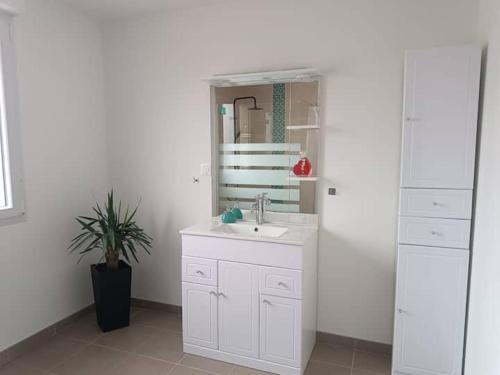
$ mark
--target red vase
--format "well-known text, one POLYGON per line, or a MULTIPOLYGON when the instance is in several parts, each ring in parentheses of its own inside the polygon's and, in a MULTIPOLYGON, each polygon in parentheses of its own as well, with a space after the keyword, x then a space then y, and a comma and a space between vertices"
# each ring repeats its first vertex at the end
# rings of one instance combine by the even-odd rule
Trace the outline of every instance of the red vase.
POLYGON ((310 176, 312 173, 312 166, 309 160, 304 153, 303 155, 302 153, 301 158, 298 162, 293 168, 293 173, 297 176, 301 177, 306 176, 310 176))

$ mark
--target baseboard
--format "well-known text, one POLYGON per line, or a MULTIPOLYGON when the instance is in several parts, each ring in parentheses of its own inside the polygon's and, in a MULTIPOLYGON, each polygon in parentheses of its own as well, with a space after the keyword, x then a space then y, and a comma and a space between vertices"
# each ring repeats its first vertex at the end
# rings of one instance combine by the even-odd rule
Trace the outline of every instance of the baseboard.
POLYGON ((59 321, 23 340, 0 352, 0 366, 4 365, 39 346, 43 345, 47 341, 58 333, 62 329, 87 314, 94 310, 94 305, 92 304, 59 321))

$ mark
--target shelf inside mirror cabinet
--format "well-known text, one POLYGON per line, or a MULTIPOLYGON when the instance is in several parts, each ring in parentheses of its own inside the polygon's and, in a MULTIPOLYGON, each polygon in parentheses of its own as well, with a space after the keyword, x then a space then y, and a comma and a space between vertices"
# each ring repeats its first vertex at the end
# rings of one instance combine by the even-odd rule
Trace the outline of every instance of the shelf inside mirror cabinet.
POLYGON ((289 130, 319 130, 321 126, 317 125, 290 125, 286 127, 288 131, 289 130))
POLYGON ((297 176, 290 176, 286 179, 289 181, 299 181, 314 182, 319 181, 319 177, 312 177, 303 176, 305 177, 297 176))

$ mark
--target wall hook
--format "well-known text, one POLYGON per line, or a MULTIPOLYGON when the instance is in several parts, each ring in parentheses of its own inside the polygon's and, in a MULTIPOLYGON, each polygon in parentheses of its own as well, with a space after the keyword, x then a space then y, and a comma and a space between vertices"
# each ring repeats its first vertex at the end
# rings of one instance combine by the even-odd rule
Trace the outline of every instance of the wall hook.
POLYGON ((193 177, 193 183, 195 184, 199 183, 199 178, 195 177, 193 177))

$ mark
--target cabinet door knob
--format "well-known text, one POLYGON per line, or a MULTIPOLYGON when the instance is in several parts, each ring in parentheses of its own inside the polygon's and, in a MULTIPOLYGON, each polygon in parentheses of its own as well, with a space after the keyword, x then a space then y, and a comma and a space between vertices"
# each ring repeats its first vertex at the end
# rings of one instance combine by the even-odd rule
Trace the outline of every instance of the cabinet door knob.
POLYGON ((265 299, 262 301, 265 305, 266 304, 271 305, 271 302, 269 300, 265 299))
POLYGON ((287 284, 281 281, 279 283, 278 281, 278 286, 280 286, 284 288, 288 288, 287 284))
POLYGON ((224 293, 220 292, 219 291, 218 296, 221 297, 225 298, 226 297, 224 293))
POLYGON ((399 308, 397 309, 399 310, 397 310, 399 314, 404 314, 409 315, 409 312, 403 309, 399 308))
POLYGON ((219 296, 217 295, 219 294, 214 291, 210 291, 210 295, 212 295, 219 296))
POLYGON ((441 205, 437 202, 433 202, 433 206, 438 206, 441 205))
POLYGON ((196 274, 202 275, 205 275, 203 271, 199 270, 198 271, 197 269, 196 274))

